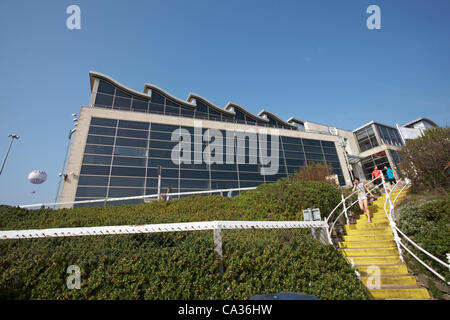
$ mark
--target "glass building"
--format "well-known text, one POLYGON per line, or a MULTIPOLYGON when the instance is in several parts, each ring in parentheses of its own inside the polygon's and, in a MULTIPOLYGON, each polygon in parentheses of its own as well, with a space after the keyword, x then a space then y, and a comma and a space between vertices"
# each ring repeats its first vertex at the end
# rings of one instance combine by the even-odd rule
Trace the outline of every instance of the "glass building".
MULTIPOLYGON (((72 146, 67 172, 74 172, 64 184, 60 199, 62 202, 158 194, 158 173, 161 168, 161 193, 171 187, 172 193, 250 187, 273 182, 298 170, 307 163, 324 162, 330 165, 340 184, 345 185, 349 173, 342 170, 344 158, 336 149, 337 137, 329 135, 308 133, 296 124, 286 122, 264 109, 256 116, 239 105, 230 103, 223 109, 216 106, 199 96, 191 94, 186 101, 179 100, 156 86, 146 85, 143 94, 129 89, 106 76, 91 72, 91 102, 89 107, 82 107, 75 137, 72 146), (192 146, 189 155, 190 161, 174 161, 174 150, 181 144, 176 132, 183 132, 188 135, 192 146), (214 157, 223 160, 210 163, 205 161, 205 151, 212 142, 207 136, 212 129, 223 138, 223 147, 214 149, 214 157), (252 161, 252 155, 258 156, 262 153, 277 158, 277 169, 275 173, 267 174, 266 165, 260 161, 252 161), (261 133, 276 129, 276 135, 267 136, 265 143, 261 143, 261 133), (231 134, 232 147, 225 143, 231 134), (276 136, 277 147, 275 151, 272 147, 276 136)), ((125 201, 131 203, 143 202, 142 199, 125 201)), ((90 205, 105 205, 101 202, 90 205)))
MULTIPOLYGON (((265 183, 271 183, 300 169, 308 163, 321 162, 330 165, 340 185, 352 186, 351 175, 369 180, 375 165, 380 168, 391 167, 398 176, 400 159, 398 151, 407 139, 401 129, 412 131, 414 126, 420 126, 422 135, 425 122, 428 127, 436 125, 430 120, 422 118, 397 128, 373 121, 353 131, 339 129, 292 117, 285 121, 268 111, 263 110, 256 114, 237 104, 230 102, 222 109, 201 96, 191 93, 186 100, 182 100, 154 85, 145 84, 143 92, 134 91, 102 73, 90 72, 91 95, 89 105, 81 108, 66 170, 68 174, 64 182, 59 201, 64 202, 158 194, 158 174, 161 178, 160 190, 163 194, 170 187, 173 193, 252 187, 265 183), (276 172, 266 169, 273 164, 276 158, 276 172)), ((125 201, 131 203, 143 202, 139 199, 125 201)), ((106 202, 99 202, 91 205, 104 205, 106 202)), ((107 202, 113 204, 123 202, 107 202)))

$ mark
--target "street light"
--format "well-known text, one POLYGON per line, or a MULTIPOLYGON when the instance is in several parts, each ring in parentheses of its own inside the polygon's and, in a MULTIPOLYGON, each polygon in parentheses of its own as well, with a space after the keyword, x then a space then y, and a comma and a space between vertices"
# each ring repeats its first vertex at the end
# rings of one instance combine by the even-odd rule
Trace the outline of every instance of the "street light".
POLYGON ((13 142, 15 138, 16 139, 19 140, 19 136, 18 136, 14 134, 10 134, 7 136, 11 138, 11 143, 10 141, 9 147, 3 162, 2 166, 0 170, 0 176, 2 172, 7 159, 9 153, 13 142))

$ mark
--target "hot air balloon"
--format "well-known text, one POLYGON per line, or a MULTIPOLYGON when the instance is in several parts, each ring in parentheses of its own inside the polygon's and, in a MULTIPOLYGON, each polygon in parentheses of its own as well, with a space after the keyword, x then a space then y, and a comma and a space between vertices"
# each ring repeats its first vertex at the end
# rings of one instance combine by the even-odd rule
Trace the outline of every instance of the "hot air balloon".
POLYGON ((28 179, 31 183, 36 184, 41 184, 46 181, 47 177, 47 175, 44 171, 40 170, 34 170, 28 175, 28 179))

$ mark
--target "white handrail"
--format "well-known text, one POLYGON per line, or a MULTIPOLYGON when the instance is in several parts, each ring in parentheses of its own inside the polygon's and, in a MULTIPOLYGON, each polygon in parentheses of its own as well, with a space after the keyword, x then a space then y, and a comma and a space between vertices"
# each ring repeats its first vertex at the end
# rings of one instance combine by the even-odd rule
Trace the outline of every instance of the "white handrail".
MULTIPOLYGON (((102 199, 88 200, 72 201, 68 202, 50 203, 45 203, 26 205, 22 205, 18 207, 22 208, 29 208, 46 206, 65 205, 77 204, 92 203, 101 202, 120 201, 141 199, 158 198, 158 194, 154 194, 150 195, 134 196, 126 197, 106 198, 102 199)), ((187 192, 174 193, 170 193, 171 196, 186 195, 208 194, 224 192, 235 191, 243 191, 256 189, 258 187, 254 186, 256 187, 237 188, 221 189, 201 191, 187 192)))
MULTIPOLYGON (((399 234, 402 236, 415 247, 439 263, 448 268, 450 268, 450 264, 447 264, 424 249, 422 248, 413 241, 397 227, 394 219, 392 213, 394 209, 394 205, 397 200, 399 196, 403 191, 410 183, 406 183, 403 187, 399 192, 393 202, 391 200, 391 195, 397 186, 400 180, 389 193, 386 199, 384 209, 387 216, 390 222, 391 227, 394 233, 398 247, 402 247, 410 254, 419 262, 435 275, 439 278, 445 282, 445 277, 441 275, 424 262, 403 244, 400 237, 397 235, 399 234), (386 204, 389 199, 390 209, 388 214, 386 204)), ((450 281, 446 283, 450 285, 450 281)), ((401 252, 399 249, 400 254, 401 256, 401 252)))

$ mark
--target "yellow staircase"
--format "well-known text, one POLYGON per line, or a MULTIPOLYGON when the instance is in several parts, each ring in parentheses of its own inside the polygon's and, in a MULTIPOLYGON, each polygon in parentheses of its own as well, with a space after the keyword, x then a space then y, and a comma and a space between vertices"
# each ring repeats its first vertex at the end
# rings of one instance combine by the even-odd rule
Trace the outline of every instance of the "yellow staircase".
MULTIPOLYGON (((339 249, 349 263, 353 263, 360 276, 361 281, 363 282, 372 298, 377 299, 412 299, 416 300, 423 299, 431 299, 430 295, 426 288, 419 287, 414 276, 409 274, 406 266, 401 260, 399 254, 389 222, 384 210, 384 205, 386 197, 383 195, 376 200, 369 208, 372 215, 372 223, 367 223, 367 216, 362 214, 356 224, 345 225, 347 235, 343 236, 343 242, 339 242, 339 249)), ((393 191, 392 195, 394 199, 398 192, 393 191)))

